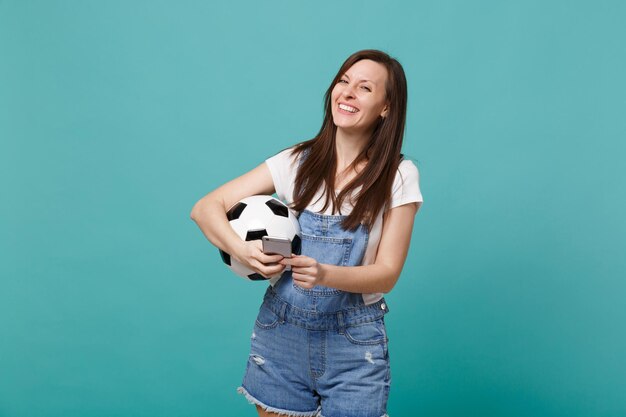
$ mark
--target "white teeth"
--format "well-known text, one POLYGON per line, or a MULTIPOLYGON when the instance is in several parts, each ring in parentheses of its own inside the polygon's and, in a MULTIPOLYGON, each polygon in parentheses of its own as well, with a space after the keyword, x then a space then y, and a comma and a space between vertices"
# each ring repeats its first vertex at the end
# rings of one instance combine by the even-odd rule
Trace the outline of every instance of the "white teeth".
POLYGON ((344 104, 339 104, 339 108, 343 110, 349 111, 350 112, 355 113, 359 110, 355 108, 344 104))

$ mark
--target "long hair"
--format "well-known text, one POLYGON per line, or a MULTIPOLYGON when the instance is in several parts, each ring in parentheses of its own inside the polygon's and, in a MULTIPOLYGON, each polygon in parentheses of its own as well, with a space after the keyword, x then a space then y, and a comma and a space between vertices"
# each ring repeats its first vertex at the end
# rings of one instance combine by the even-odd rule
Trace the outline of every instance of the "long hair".
POLYGON ((369 49, 359 51, 348 57, 335 76, 324 97, 324 117, 322 127, 315 137, 299 144, 294 149, 294 154, 299 155, 306 151, 306 157, 298 168, 294 186, 294 200, 291 207, 298 212, 305 209, 321 186, 325 184, 324 194, 325 198, 324 211, 331 205, 333 214, 340 213, 344 199, 350 197, 357 188, 362 187, 352 196, 356 201, 351 213, 342 221, 342 227, 347 230, 355 229, 361 222, 371 228, 379 212, 391 199, 392 186, 399 165, 403 157, 401 151, 405 126, 407 99, 407 84, 403 68, 399 62, 382 51, 369 49), (353 170, 361 161, 368 161, 363 170, 336 195, 335 190, 335 177, 337 165, 335 142, 337 129, 333 121, 331 95, 334 87, 349 68, 357 62, 364 59, 368 59, 383 64, 387 68, 388 77, 385 87, 386 99, 389 103, 389 110, 386 117, 378 117, 369 141, 348 168, 353 170))

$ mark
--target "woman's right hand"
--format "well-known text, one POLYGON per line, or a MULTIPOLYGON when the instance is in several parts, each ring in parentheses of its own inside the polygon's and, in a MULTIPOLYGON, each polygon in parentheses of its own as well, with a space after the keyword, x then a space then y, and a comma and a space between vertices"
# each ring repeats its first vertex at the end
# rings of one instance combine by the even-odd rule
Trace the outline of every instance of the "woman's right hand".
POLYGON ((236 260, 243 265, 266 278, 278 275, 284 270, 286 266, 277 263, 282 259, 282 255, 267 255, 262 252, 262 244, 261 240, 243 241, 229 223, 226 213, 231 207, 243 198, 254 195, 271 195, 276 192, 271 174, 267 164, 263 162, 257 167, 243 175, 224 184, 215 190, 206 195, 196 203, 192 209, 191 217, 198 225, 206 237, 213 245, 229 254, 236 260))
POLYGON ((283 255, 271 255, 265 254, 262 250, 262 244, 261 240, 253 240, 249 241, 243 241, 241 248, 234 256, 236 260, 246 267, 258 273, 264 277, 269 279, 271 277, 281 274, 286 266, 278 263, 283 259, 283 255))

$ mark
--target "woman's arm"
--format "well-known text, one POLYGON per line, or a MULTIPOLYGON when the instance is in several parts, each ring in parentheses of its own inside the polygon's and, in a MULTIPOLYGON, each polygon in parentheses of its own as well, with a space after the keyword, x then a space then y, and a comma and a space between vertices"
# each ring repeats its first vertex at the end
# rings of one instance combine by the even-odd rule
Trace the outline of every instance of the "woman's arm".
POLYGON ((208 194, 195 203, 191 212, 191 219, 195 221, 207 239, 215 246, 229 254, 235 259, 246 266, 266 277, 275 275, 283 270, 284 266, 279 264, 273 265, 265 265, 279 262, 283 257, 279 255, 267 255, 262 252, 261 241, 244 242, 232 229, 226 216, 226 212, 230 207, 243 198, 257 194, 272 195, 275 191, 274 185, 268 165, 264 163, 243 175, 226 183, 208 194))
POLYGON ((402 269, 408 252, 415 216, 422 203, 409 203, 391 209, 384 213, 382 234, 377 253, 375 263, 370 265, 348 267, 317 263, 315 259, 305 256, 296 256, 290 259, 285 258, 280 262, 284 265, 292 265, 294 282, 304 288, 312 288, 316 285, 321 285, 345 291, 359 293, 387 293, 395 286, 402 269))

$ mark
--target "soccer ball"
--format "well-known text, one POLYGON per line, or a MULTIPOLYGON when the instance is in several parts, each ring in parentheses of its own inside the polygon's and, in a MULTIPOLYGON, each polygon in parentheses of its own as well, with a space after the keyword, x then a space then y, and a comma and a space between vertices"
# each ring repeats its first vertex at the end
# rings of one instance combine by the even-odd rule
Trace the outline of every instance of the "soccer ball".
MULTIPOLYGON (((263 236, 281 237, 290 239, 292 243, 292 253, 300 255, 301 243, 299 223, 292 211, 282 202, 268 195, 256 195, 242 199, 230 208, 226 214, 231 226, 241 239, 248 241, 255 240, 261 240, 263 236)), ((235 274, 247 279, 256 281, 269 279, 272 285, 280 278, 281 274, 268 278, 247 268, 223 251, 219 250, 222 260, 235 274)))

